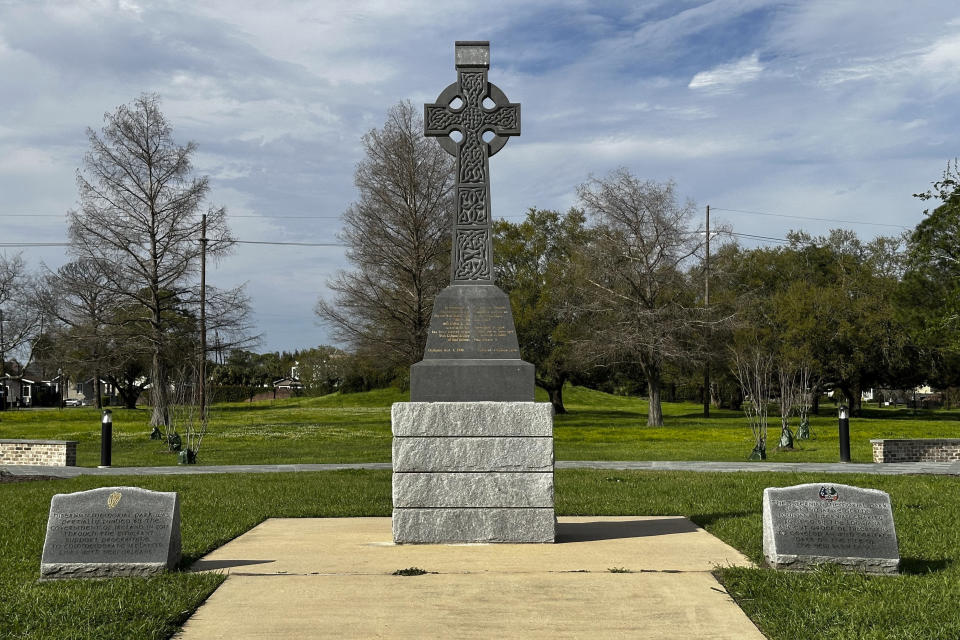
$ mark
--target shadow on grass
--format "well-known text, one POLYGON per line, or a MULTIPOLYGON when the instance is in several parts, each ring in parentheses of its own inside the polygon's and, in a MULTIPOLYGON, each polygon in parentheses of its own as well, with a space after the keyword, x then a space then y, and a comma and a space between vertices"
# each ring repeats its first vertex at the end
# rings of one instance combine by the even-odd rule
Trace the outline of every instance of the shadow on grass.
POLYGON ((695 532, 698 528, 686 518, 677 516, 652 519, 619 521, 606 521, 567 523, 557 523, 556 543, 563 543, 632 538, 695 532))
POLYGON ((288 404, 282 405, 275 404, 271 401, 265 401, 254 403, 246 403, 240 406, 235 405, 219 406, 214 406, 211 413, 215 415, 217 413, 230 413, 245 412, 253 410, 257 411, 282 409, 299 408, 298 406, 288 404))
MULTIPOLYGON (((744 420, 745 418, 743 412, 730 412, 726 411, 722 412, 715 411, 711 411, 709 420, 718 419, 739 419, 744 420)), ((703 410, 695 412, 665 416, 665 420, 667 417, 676 418, 683 418, 690 419, 703 418, 703 410)))
POLYGON ((724 512, 705 514, 699 514, 691 515, 690 519, 700 527, 704 528, 721 520, 733 518, 748 517, 760 514, 759 508, 757 511, 738 511, 724 512))
POLYGON ((917 558, 903 557, 901 560, 901 573, 912 575, 923 575, 942 571, 950 567, 952 560, 946 559, 929 560, 917 558))
MULTIPOLYGON (((587 418, 596 418, 615 419, 634 418, 641 419, 645 421, 647 417, 647 413, 638 411, 628 410, 616 410, 576 409, 572 410, 568 408, 568 413, 558 415, 561 419, 580 420, 587 418)), ((603 427, 609 425, 599 425, 603 427)), ((632 426, 630 425, 620 425, 623 426, 632 426)))
POLYGON ((862 407, 857 417, 872 419, 897 420, 949 421, 955 421, 960 420, 960 411, 945 411, 941 410, 935 411, 924 409, 912 410, 914 409, 881 409, 862 407))

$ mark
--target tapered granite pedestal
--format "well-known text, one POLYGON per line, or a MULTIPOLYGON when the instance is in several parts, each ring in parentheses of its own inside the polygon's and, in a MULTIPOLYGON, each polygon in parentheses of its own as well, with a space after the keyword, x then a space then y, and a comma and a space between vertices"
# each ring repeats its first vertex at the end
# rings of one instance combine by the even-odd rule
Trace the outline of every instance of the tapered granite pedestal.
POLYGON ((451 282, 435 299, 423 361, 411 366, 411 403, 396 403, 392 409, 393 451, 393 540, 398 543, 489 542, 554 542, 555 532, 553 468, 552 405, 534 403, 534 366, 521 359, 508 296, 493 284, 493 268, 488 159, 505 145, 507 137, 520 134, 520 104, 509 103, 503 92, 487 80, 490 43, 472 41, 455 43, 457 82, 448 86, 433 104, 425 105, 425 135, 436 137, 442 148, 457 158, 456 187, 457 210, 452 233, 451 282), (458 143, 449 136, 456 130, 462 135, 458 143))
POLYGON ((508 295, 493 284, 452 284, 439 293, 435 301, 423 360, 411 366, 411 400, 428 402, 443 401, 508 401, 533 402, 535 367, 521 359, 508 295))

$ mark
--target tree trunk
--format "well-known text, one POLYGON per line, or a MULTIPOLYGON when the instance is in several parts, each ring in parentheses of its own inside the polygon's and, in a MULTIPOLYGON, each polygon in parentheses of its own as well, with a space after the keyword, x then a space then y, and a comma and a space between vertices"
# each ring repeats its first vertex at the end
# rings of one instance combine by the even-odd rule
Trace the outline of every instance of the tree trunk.
POLYGON ((120 391, 121 387, 118 387, 123 401, 125 409, 136 409, 136 404, 140 394, 140 389, 128 389, 124 391, 120 391))
POLYGON ((663 417, 662 413, 660 380, 658 375, 651 375, 647 374, 647 380, 649 405, 647 426, 663 426, 663 417))
POLYGON ((536 384, 542 388, 548 393, 550 401, 553 406, 555 414, 566 414, 567 412, 563 404, 562 394, 563 388, 567 378, 565 374, 556 378, 548 380, 543 378, 537 377, 536 384))
POLYGON ((94 387, 96 398, 95 402, 95 406, 99 409, 103 409, 102 402, 102 382, 100 378, 100 374, 99 369, 94 369, 94 387))
POLYGON ((567 412, 563 404, 562 395, 563 386, 561 385, 548 389, 547 390, 549 395, 550 401, 553 406, 555 414, 566 414, 567 412))
POLYGON ((819 387, 816 387, 811 390, 812 399, 811 397, 811 409, 810 411, 812 415, 819 415, 820 395, 821 395, 819 387))
POLYGON ((742 391, 738 385, 734 385, 732 389, 730 395, 730 409, 737 411, 741 410, 743 401, 742 391))
POLYGON ((152 414, 150 425, 160 427, 168 431, 170 427, 168 392, 164 365, 158 348, 153 352, 151 372, 151 401, 153 405, 152 414))

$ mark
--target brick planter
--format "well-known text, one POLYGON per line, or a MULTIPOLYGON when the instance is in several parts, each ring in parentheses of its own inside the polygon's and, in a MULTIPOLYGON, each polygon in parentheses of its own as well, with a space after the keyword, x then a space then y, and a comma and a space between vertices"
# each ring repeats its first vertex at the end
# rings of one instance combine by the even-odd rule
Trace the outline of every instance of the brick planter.
POLYGON ((872 439, 873 453, 873 460, 877 463, 916 462, 951 462, 960 461, 960 439, 872 439))
POLYGON ((76 455, 77 441, 36 440, 24 439, 0 439, 0 465, 32 465, 55 466, 76 466, 76 455))

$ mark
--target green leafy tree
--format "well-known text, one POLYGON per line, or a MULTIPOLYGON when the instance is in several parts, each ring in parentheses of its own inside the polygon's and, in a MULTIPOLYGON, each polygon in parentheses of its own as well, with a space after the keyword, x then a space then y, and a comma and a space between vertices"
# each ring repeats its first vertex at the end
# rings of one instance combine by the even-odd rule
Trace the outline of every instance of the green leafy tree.
POLYGON ((509 294, 522 357, 535 365, 537 385, 547 391, 556 413, 565 413, 562 394, 564 384, 577 372, 578 364, 574 358, 573 339, 582 332, 580 318, 569 309, 569 293, 571 285, 571 263, 576 253, 589 243, 589 233, 585 227, 585 214, 579 209, 570 209, 565 216, 555 211, 530 208, 524 221, 516 224, 501 220, 494 224, 494 246, 497 284, 509 294))
POLYGON ((823 384, 841 390, 854 411, 859 410, 861 389, 883 385, 911 384, 916 376, 916 351, 900 318, 894 300, 899 280, 901 259, 898 238, 879 238, 865 244, 851 231, 835 230, 825 237, 814 238, 802 233, 791 233, 791 246, 740 251, 733 258, 738 272, 731 285, 737 290, 740 321, 767 329, 770 338, 767 347, 778 363, 791 363, 790 368, 809 367, 823 384))
POLYGON ((922 200, 937 203, 935 207, 924 210, 926 216, 910 234, 907 243, 906 269, 900 292, 901 309, 922 353, 922 360, 928 364, 927 381, 938 386, 955 386, 960 384, 960 172, 956 161, 949 163, 941 179, 933 183, 933 188, 924 193, 914 195, 922 200))

